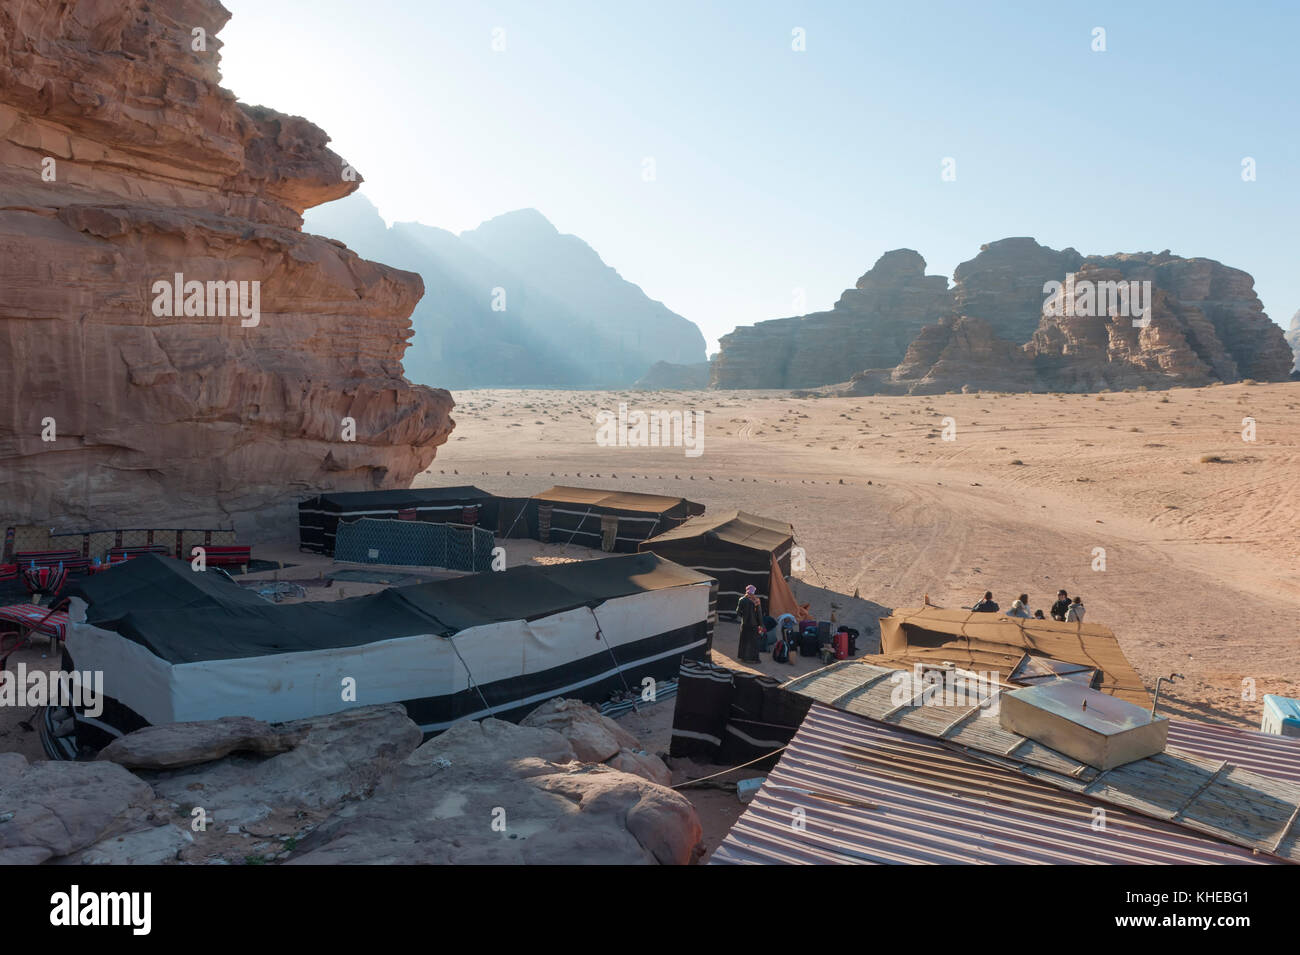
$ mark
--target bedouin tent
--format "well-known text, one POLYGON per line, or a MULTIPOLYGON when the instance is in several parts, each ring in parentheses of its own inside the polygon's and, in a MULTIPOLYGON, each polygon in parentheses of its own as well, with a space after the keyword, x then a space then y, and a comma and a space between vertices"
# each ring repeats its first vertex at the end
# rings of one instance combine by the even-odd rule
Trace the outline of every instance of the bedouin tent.
POLYGON ((721 612, 732 613, 747 585, 755 585, 765 613, 769 610, 769 598, 773 591, 773 573, 780 574, 780 585, 789 574, 793 536, 792 527, 788 523, 735 510, 693 517, 675 528, 642 543, 639 550, 653 553, 718 580, 718 605, 721 612))
POLYGON ((472 524, 495 531, 497 518, 497 497, 474 486, 454 486, 355 492, 329 492, 299 502, 300 549, 333 556, 338 524, 363 518, 420 521, 438 523, 472 524))
POLYGON ((92 577, 73 587, 63 669, 102 672, 105 702, 99 717, 76 711, 76 738, 83 745, 98 749, 117 736, 143 726, 244 715, 276 723, 360 706, 399 701, 427 735, 442 731, 457 720, 490 716, 515 721, 546 700, 559 695, 601 704, 616 691, 641 692, 643 678, 673 679, 682 660, 702 658, 712 636, 708 609, 714 581, 649 553, 547 566, 524 566, 327 602, 275 604, 217 574, 194 572, 188 563, 148 554, 92 577), (355 686, 355 699, 345 699, 347 686, 355 686))
POLYGON ((695 515, 704 513, 703 505, 678 497, 565 486, 557 486, 531 497, 538 540, 544 543, 572 544, 621 553, 636 553, 640 543, 680 524, 695 515))
POLYGON ((1066 678, 1141 706, 1150 706, 1150 698, 1139 675, 1132 667, 1112 630, 1102 624, 1018 618, 995 614, 927 607, 899 608, 880 618, 881 654, 862 658, 877 665, 910 667, 915 664, 950 663, 969 670, 996 672, 998 682, 1025 685, 1066 678))

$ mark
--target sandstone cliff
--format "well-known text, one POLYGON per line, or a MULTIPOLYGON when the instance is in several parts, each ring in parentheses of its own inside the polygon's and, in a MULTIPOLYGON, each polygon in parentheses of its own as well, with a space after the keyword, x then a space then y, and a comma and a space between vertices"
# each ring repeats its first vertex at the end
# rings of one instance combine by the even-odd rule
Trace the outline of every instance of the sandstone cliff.
MULTIPOLYGON (((1266 317, 1249 274, 1205 258, 1185 258, 1165 252, 1083 256, 1073 249, 1054 250, 1022 236, 982 245, 979 255, 957 267, 950 293, 936 284, 920 309, 915 293, 908 303, 877 295, 864 307, 856 307, 847 292, 835 312, 760 323, 721 338, 722 351, 715 363, 714 384, 721 387, 816 387, 852 378, 852 393, 937 393, 962 390, 1084 391, 1111 388, 1192 386, 1252 378, 1263 381, 1285 380, 1295 359, 1279 327, 1266 317), (1112 315, 1108 309, 1060 315, 1045 307, 1048 283, 1065 281, 1081 283, 1149 283, 1154 307, 1149 325, 1133 326, 1132 315, 1112 315), (844 375, 844 364, 866 354, 866 368, 844 375), (936 316, 927 322, 921 317, 927 309, 936 316)), ((915 252, 889 253, 858 285, 917 291, 924 261, 915 252)))
POLYGON ((925 261, 916 251, 901 249, 886 253, 851 289, 845 291, 832 310, 800 317, 778 319, 738 328, 720 339, 721 353, 713 363, 712 384, 722 388, 799 388, 843 381, 864 368, 888 368, 903 358, 910 343, 923 328, 952 315, 952 296, 945 277, 925 275, 925 261))
POLYGON ((1028 340, 1038 326, 1045 297, 1043 289, 1046 282, 1062 280, 1067 273, 1077 270, 1084 258, 1072 248, 1059 251, 1041 245, 1030 237, 1010 237, 982 245, 978 256, 958 265, 954 272, 955 292, 955 311, 959 314, 985 319, 996 335, 1007 340, 1022 343, 1028 340))
POLYGON ((411 313, 424 290, 418 276, 360 259, 338 243, 301 232, 302 210, 347 194, 358 186, 319 128, 302 119, 242 104, 220 86, 217 34, 230 15, 216 0, 138 0, 76 4, 0 1, 0 369, 0 518, 70 527, 215 522, 319 489, 401 486, 427 466, 453 426, 449 393, 409 384, 401 370, 411 313), (239 291, 250 311, 224 307, 239 291), (355 420, 355 441, 345 440, 345 417, 355 420), (185 301, 159 293, 179 283, 185 301))
POLYGON ((924 328, 908 349, 903 361, 893 369, 864 371, 852 378, 850 392, 856 394, 929 394, 988 389, 1004 391, 1043 391, 1031 354, 1021 346, 998 337, 989 322, 978 317, 960 316, 924 328))

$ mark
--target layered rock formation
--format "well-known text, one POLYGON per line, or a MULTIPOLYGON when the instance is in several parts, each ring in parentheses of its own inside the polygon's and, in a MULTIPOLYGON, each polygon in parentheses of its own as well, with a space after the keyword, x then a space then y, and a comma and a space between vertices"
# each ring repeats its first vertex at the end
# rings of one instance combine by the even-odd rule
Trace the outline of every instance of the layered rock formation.
POLYGON ((499 216, 459 235, 415 222, 396 223, 389 229, 367 198, 359 194, 311 211, 306 227, 342 241, 359 252, 420 273, 429 292, 412 316, 416 333, 405 361, 410 379, 460 388, 489 387, 609 388, 630 386, 656 362, 691 363, 705 359, 705 340, 697 327, 624 279, 579 237, 561 234, 541 213, 528 208, 499 216))
POLYGON ((1049 281, 1061 281, 1066 274, 1077 270, 1084 258, 1073 248, 1057 251, 1041 245, 1030 237, 1010 237, 982 245, 977 256, 958 265, 954 272, 954 307, 958 314, 984 319, 998 337, 1014 342, 1025 342, 1038 326, 1045 297, 1043 287, 1049 281))
POLYGON ((217 34, 230 15, 216 0, 127 0, 112 4, 0 3, 0 369, 0 499, 6 520, 72 527, 219 521, 320 489, 401 486, 428 465, 453 426, 449 393, 409 384, 401 370, 411 313, 424 290, 418 276, 363 260, 337 243, 300 232, 303 209, 347 195, 358 185, 320 129, 305 120, 238 103, 219 83, 217 34))
MULTIPOLYGON (((951 292, 936 284, 926 306, 939 317, 917 326, 917 314, 895 301, 875 299, 869 308, 849 308, 843 298, 835 312, 762 323, 723 336, 713 382, 720 387, 813 387, 850 379, 852 394, 925 394, 964 390, 1043 391, 1113 388, 1191 386, 1248 379, 1274 381, 1286 378, 1295 359, 1279 327, 1266 317, 1249 274, 1209 259, 1179 257, 1166 252, 1084 256, 1073 249, 1057 251, 1024 237, 989 242, 976 257, 957 267, 951 292), (1113 303, 1089 305, 1080 297, 1078 309, 1047 308, 1049 283, 1067 283, 1079 285, 1149 283, 1153 305, 1150 323, 1133 325, 1134 314, 1114 314, 1113 303), (867 351, 867 369, 845 374, 845 363, 867 351)), ((881 286, 877 274, 892 256, 887 278, 911 288, 924 263, 915 252, 889 253, 858 285, 881 286)))
POLYGON ((909 348, 902 362, 893 369, 863 371, 852 378, 850 392, 856 394, 933 394, 994 388, 1005 391, 1036 391, 1042 388, 1032 357, 1022 346, 998 337, 987 320, 969 316, 959 316, 924 328, 909 348))
POLYGON ((953 315, 953 301, 946 277, 925 275, 925 260, 914 250, 902 249, 885 253, 852 289, 846 290, 832 310, 799 317, 778 319, 741 327, 720 339, 721 352, 712 365, 712 384, 721 388, 801 388, 843 381, 864 368, 888 368, 903 358, 909 345, 923 327, 953 315))

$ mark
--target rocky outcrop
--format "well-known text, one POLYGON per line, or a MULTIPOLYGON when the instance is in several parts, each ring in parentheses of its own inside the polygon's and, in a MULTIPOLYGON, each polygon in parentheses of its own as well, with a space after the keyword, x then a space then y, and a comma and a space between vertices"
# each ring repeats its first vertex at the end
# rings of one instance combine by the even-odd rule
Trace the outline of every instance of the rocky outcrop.
POLYGON ((953 301, 946 277, 925 275, 925 261, 916 251, 901 249, 885 253, 852 289, 846 290, 832 310, 799 317, 772 320, 738 328, 720 339, 721 352, 712 365, 712 385, 721 388, 803 388, 846 380, 864 368, 890 368, 904 357, 908 346, 924 326, 936 323, 952 314, 953 301))
POLYGON ((487 719, 460 723, 420 747, 363 802, 346 806, 304 839, 290 864, 688 864, 696 858, 703 830, 691 802, 669 788, 612 768, 578 762, 569 742, 556 730, 487 719))
POLYGON ((146 827, 155 797, 150 787, 122 767, 110 762, 74 763, 43 761, 29 764, 19 753, 0 754, 0 864, 35 864, 76 853, 107 838, 146 827))
MULTIPOLYGON (((279 724, 286 737, 299 740, 291 750, 266 758, 250 753, 234 753, 200 765, 162 772, 137 771, 161 797, 177 802, 185 812, 200 806, 212 821, 222 826, 255 824, 278 811, 293 810, 329 811, 368 792, 386 772, 406 758, 419 744, 423 734, 400 704, 381 704, 279 724)), ((155 762, 193 752, 189 740, 179 733, 171 737, 178 745, 177 755, 169 758, 157 744, 152 748, 155 762)), ((210 723, 198 723, 197 735, 205 734, 210 723)))
POLYGON ((216 0, 124 0, 118 3, 0 3, 0 368, 0 496, 8 521, 108 527, 219 522, 317 489, 403 486, 428 465, 452 427, 449 393, 408 384, 400 364, 422 285, 418 276, 362 260, 341 245, 300 231, 302 210, 352 192, 358 179, 326 145, 327 135, 306 120, 239 103, 220 84, 217 34, 230 15, 216 0), (347 418, 355 423, 355 440, 344 440, 347 418))
MULTIPOLYGON (((1083 256, 1072 248, 1058 251, 1021 236, 992 242, 955 270, 950 313, 923 327, 913 327, 915 315, 885 307, 876 318, 889 327, 855 326, 842 310, 802 319, 783 319, 739 329, 721 339, 722 351, 714 363, 714 382, 720 386, 769 387, 815 387, 851 378, 850 394, 925 394, 972 390, 1026 391, 1188 386, 1244 380, 1279 381, 1287 377, 1296 358, 1278 326, 1266 317, 1249 274, 1209 259, 1177 257, 1168 252, 1083 256), (1154 301, 1152 321, 1134 325, 1135 314, 1118 314, 1113 302, 1071 297, 1070 309, 1048 307, 1054 284, 1115 288, 1119 282, 1149 290, 1154 301), (845 373, 833 353, 859 355, 863 341, 888 343, 891 335, 907 335, 894 365, 880 360, 891 355, 888 346, 871 351, 866 369, 845 373), (790 356, 796 372, 781 364, 782 356, 790 356)), ((895 257, 887 277, 919 276, 923 264, 915 252, 890 253, 859 285, 879 273, 888 258, 895 257)), ((866 283, 880 289, 882 277, 866 283)), ((940 298, 930 304, 941 312, 940 298)), ((1292 335, 1300 343, 1300 327, 1292 335)))
POLYGON ((1021 346, 996 336, 990 323, 980 318, 963 316, 924 328, 909 348, 903 361, 893 369, 867 371, 853 377, 848 392, 852 394, 935 394, 985 390, 1008 391, 1040 391, 1042 387, 1032 356, 1021 346))
POLYGON ((164 724, 145 727, 113 740, 96 755, 97 759, 111 761, 131 769, 167 770, 213 761, 236 752, 267 756, 288 752, 304 741, 307 734, 305 729, 292 730, 248 717, 225 717, 213 720, 164 724))
POLYGON ((577 759, 587 762, 600 762, 620 771, 640 776, 665 786, 671 782, 671 772, 658 756, 644 752, 637 739, 614 720, 581 701, 556 698, 538 707, 521 721, 520 725, 554 730, 568 741, 577 759))
POLYGON ((1026 342, 1038 326, 1045 298, 1044 285, 1051 281, 1062 281, 1067 273, 1077 270, 1084 258, 1073 248, 1058 251, 1041 245, 1030 237, 1011 237, 984 244, 975 258, 959 264, 954 272, 955 292, 955 309, 959 314, 985 320, 997 337, 1019 344, 1026 342))
POLYGON ((1291 355, 1280 327, 1267 318, 1248 274, 1212 260, 1174 256, 1167 252, 1089 256, 1074 275, 1075 283, 1150 282, 1153 302, 1149 325, 1128 315, 1093 314, 1069 316, 1044 314, 1028 346, 1042 380, 1057 390, 1095 390, 1103 388, 1194 386, 1247 379, 1274 381, 1287 377, 1291 355))
POLYGON ((711 374, 711 364, 707 362, 688 364, 675 364, 667 362, 656 362, 647 373, 635 382, 632 387, 643 390, 702 390, 709 386, 711 374))

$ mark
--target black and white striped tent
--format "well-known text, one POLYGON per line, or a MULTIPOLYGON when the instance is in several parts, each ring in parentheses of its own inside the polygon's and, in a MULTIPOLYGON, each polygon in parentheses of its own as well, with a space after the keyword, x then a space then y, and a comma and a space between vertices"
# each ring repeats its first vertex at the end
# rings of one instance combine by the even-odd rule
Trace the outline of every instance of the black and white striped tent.
POLYGON ((622 553, 635 553, 642 542, 679 525, 691 517, 703 513, 703 505, 677 497, 589 488, 557 486, 533 496, 530 500, 535 511, 536 538, 544 543, 572 544, 622 553))
POLYGON ((498 499, 493 495, 474 486, 454 486, 355 492, 329 492, 299 502, 300 550, 333 556, 338 525, 364 518, 478 525, 491 530, 496 530, 498 499))
POLYGON ((525 566, 334 601, 274 604, 218 574, 194 572, 188 563, 148 554, 89 578, 73 588, 64 669, 102 672, 105 699, 102 713, 76 712, 76 740, 87 748, 99 748, 115 737, 145 725, 247 715, 275 723, 376 703, 401 702, 426 734, 438 733, 460 719, 490 716, 517 721, 546 699, 561 695, 599 704, 620 690, 642 691, 642 678, 675 679, 681 661, 702 658, 711 639, 711 579, 647 553, 541 567, 525 566))
POLYGON ((769 609, 770 577, 773 558, 783 578, 790 576, 793 533, 791 524, 735 510, 697 516, 639 545, 642 552, 651 552, 714 578, 719 582, 718 596, 720 612, 728 613, 734 610, 747 585, 755 586, 765 612, 769 609))

